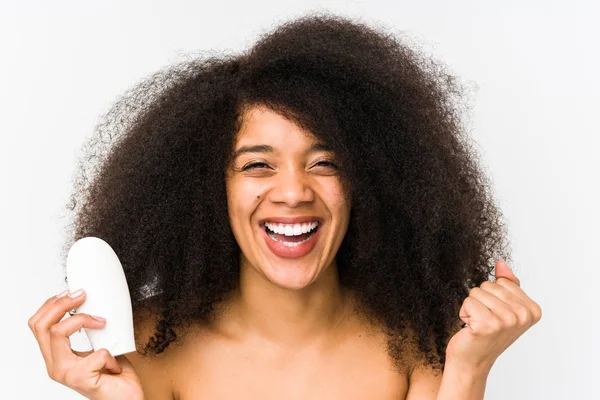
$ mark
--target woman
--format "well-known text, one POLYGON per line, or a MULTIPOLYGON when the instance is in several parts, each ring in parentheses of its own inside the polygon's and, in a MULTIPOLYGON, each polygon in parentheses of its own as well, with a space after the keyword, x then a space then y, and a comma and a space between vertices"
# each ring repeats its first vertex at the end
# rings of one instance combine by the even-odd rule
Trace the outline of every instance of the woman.
POLYGON ((391 37, 368 26, 333 16, 306 16, 278 27, 244 54, 188 62, 152 76, 116 104, 92 140, 73 193, 74 224, 68 245, 84 236, 99 236, 114 248, 124 267, 132 297, 138 351, 114 358, 105 350, 81 353, 71 351, 68 337, 82 327, 99 330, 106 322, 81 313, 61 321, 65 313, 85 301, 85 293, 63 293, 48 300, 28 322, 38 341, 51 378, 92 399, 468 399, 482 399, 487 375, 498 355, 541 318, 541 309, 520 288, 518 280, 499 256, 508 259, 501 217, 459 122, 458 88, 440 66, 391 37), (488 281, 496 260, 495 282, 488 281))

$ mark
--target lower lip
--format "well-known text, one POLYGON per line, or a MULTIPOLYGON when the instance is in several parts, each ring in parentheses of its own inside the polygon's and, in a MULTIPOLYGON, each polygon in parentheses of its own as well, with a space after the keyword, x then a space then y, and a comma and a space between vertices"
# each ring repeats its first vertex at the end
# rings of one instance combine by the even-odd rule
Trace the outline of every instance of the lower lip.
POLYGON ((275 255, 284 258, 297 258, 302 257, 310 253, 316 244, 321 230, 321 226, 319 226, 316 233, 308 240, 294 247, 289 247, 273 239, 267 234, 265 226, 263 224, 262 230, 267 246, 275 255))

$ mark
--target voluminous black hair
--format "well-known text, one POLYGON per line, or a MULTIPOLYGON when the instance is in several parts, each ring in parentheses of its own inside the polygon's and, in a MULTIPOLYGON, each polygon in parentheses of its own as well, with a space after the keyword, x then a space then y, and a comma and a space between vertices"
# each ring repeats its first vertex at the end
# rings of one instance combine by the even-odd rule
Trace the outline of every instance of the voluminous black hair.
POLYGON ((74 216, 63 251, 63 261, 73 241, 86 236, 100 237, 112 246, 124 266, 135 316, 150 308, 157 317, 154 334, 141 350, 143 354, 159 354, 182 336, 184 326, 214 319, 217 306, 239 285, 239 250, 228 221, 225 175, 243 111, 252 106, 265 106, 291 120, 332 147, 341 160, 343 185, 352 200, 349 228, 337 255, 340 283, 354 293, 367 317, 387 332, 389 354, 401 369, 412 349, 427 364, 443 370, 447 341, 462 325, 457 312, 470 289, 488 280, 498 257, 510 260, 501 214, 493 201, 489 183, 478 164, 478 158, 462 124, 464 89, 442 65, 385 30, 339 16, 312 14, 281 24, 242 54, 211 54, 164 68, 125 93, 102 119, 84 149, 68 208, 74 216))

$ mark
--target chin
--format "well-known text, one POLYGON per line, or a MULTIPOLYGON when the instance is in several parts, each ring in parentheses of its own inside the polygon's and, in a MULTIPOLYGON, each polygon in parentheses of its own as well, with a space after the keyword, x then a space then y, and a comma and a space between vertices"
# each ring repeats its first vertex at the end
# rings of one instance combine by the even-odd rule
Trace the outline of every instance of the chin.
POLYGON ((262 271, 262 275, 266 277, 271 283, 281 288, 291 290, 300 290, 309 287, 318 277, 317 271, 310 271, 298 265, 290 267, 286 266, 282 267, 271 268, 267 271, 262 271))

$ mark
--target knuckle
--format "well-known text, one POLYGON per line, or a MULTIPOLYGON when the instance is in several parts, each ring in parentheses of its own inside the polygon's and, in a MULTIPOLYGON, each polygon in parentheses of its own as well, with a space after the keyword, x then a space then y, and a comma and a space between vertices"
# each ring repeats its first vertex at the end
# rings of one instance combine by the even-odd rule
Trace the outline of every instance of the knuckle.
POLYGON ((503 316, 503 321, 505 322, 501 325, 504 327, 511 327, 515 326, 519 324, 519 319, 517 315, 514 311, 508 311, 510 312, 506 312, 503 316))
POLYGON ((106 361, 107 360, 111 357, 109 352, 106 348, 102 348, 97 351, 100 353, 99 355, 101 358, 102 359, 106 361))
POLYGON ((503 329, 503 321, 497 318, 492 318, 489 323, 490 331, 491 332, 493 333, 498 332, 503 329))
POLYGON ((533 306, 535 307, 530 311, 531 321, 530 319, 530 324, 533 325, 539 322, 541 318, 542 315, 541 308, 537 307, 533 306))
POLYGON ((72 372, 68 366, 68 363, 62 362, 55 362, 52 369, 52 379, 60 383, 69 387, 72 387, 72 380, 73 382, 72 372))
POLYGON ((60 371, 53 370, 49 372, 49 375, 51 379, 57 382, 62 383, 64 382, 64 373, 60 372, 60 371))
POLYGON ((31 317, 28 321, 28 327, 29 327, 31 331, 35 333, 36 329, 35 330, 36 325, 35 325, 36 323, 33 317, 31 317))
POLYGON ((67 304, 71 304, 73 300, 71 297, 67 296, 63 296, 57 300, 56 301, 53 306, 62 308, 66 306, 67 304))
POLYGON ((499 286, 505 287, 505 288, 509 286, 512 281, 510 279, 502 277, 499 278, 498 277, 494 283, 495 284, 499 286))
POLYGON ((49 329, 49 334, 52 336, 60 336, 60 329, 58 325, 59 324, 53 324, 49 329))
POLYGON ((526 325, 530 325, 533 319, 531 312, 525 307, 524 306, 522 307, 518 307, 516 311, 515 311, 518 317, 518 319, 521 323, 522 324, 526 325))
POLYGON ((72 300, 69 296, 64 296, 56 301, 55 306, 63 308, 67 303, 71 303, 71 299, 72 300))
POLYGON ((65 373, 63 377, 63 383, 67 386, 72 388, 76 388, 77 386, 77 381, 74 375, 75 375, 73 371, 69 371, 65 373))
POLYGON ((48 331, 51 335, 56 335, 58 333, 58 329, 57 324, 55 324, 51 326, 48 331))
POLYGON ((493 283, 489 281, 484 281, 480 286, 481 289, 484 290, 490 289, 494 284, 493 283))
POLYGON ((493 318, 488 321, 488 323, 484 325, 486 327, 483 329, 483 333, 487 335, 495 333, 502 329, 502 325, 499 319, 495 318, 493 318))

